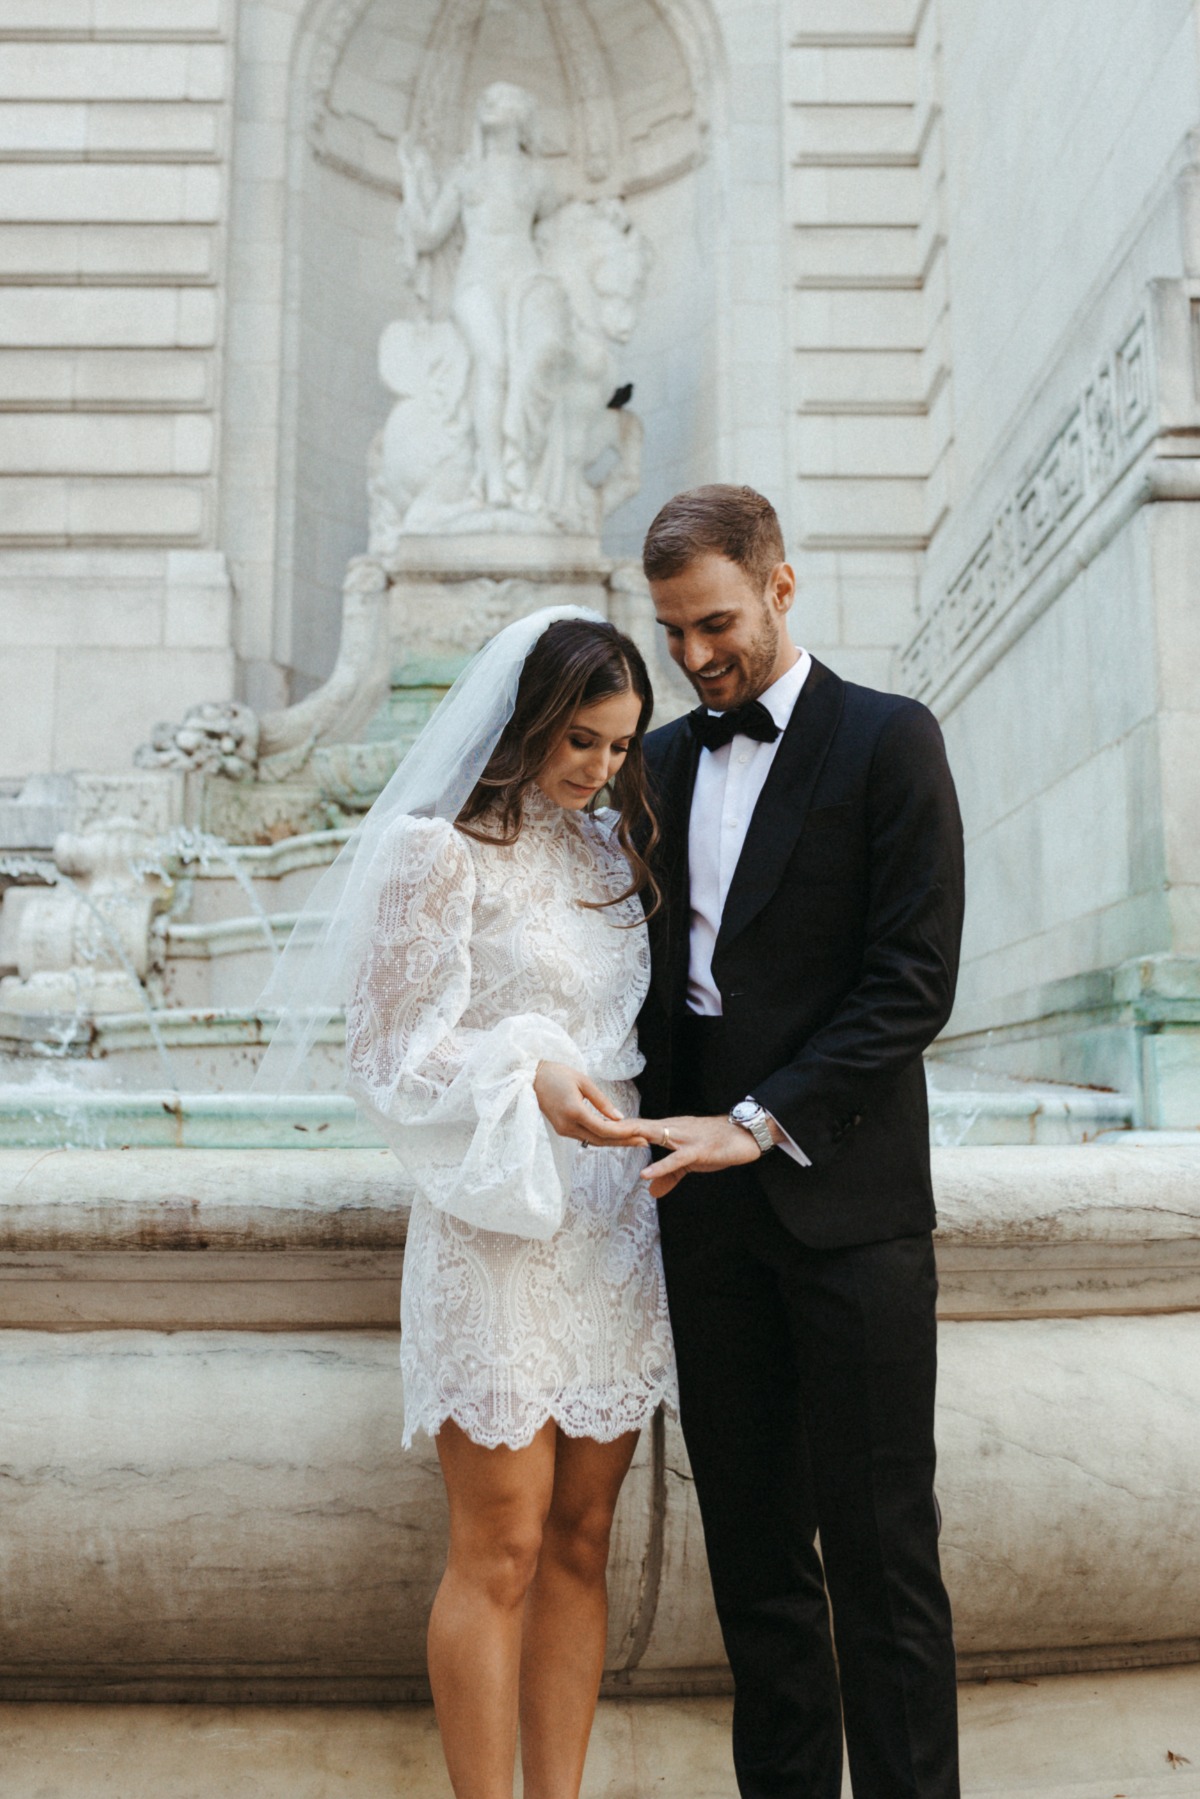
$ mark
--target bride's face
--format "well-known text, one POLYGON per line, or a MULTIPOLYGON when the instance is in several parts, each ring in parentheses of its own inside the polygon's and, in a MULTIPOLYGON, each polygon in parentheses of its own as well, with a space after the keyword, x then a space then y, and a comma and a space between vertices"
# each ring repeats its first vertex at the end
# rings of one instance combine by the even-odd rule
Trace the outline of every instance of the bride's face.
POLYGON ((576 711, 570 725, 535 777, 537 786, 553 802, 568 809, 583 809, 619 771, 637 728, 642 704, 633 690, 627 690, 576 711))

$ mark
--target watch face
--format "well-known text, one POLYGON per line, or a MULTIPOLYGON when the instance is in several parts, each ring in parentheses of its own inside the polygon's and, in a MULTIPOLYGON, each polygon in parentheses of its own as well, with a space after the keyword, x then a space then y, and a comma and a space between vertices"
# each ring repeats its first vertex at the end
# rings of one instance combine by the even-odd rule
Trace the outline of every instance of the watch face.
POLYGON ((741 1101, 732 1110, 731 1117, 740 1124, 745 1123, 759 1116, 761 1109, 757 1104, 749 1101, 741 1101))

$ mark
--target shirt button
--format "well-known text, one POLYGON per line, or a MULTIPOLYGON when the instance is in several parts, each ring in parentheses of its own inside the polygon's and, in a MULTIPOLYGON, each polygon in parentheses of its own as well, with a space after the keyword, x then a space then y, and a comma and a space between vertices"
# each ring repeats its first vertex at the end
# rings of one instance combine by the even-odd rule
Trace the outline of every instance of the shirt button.
POLYGON ((739 753, 737 760, 741 764, 745 764, 749 759, 749 751, 744 750, 739 753))

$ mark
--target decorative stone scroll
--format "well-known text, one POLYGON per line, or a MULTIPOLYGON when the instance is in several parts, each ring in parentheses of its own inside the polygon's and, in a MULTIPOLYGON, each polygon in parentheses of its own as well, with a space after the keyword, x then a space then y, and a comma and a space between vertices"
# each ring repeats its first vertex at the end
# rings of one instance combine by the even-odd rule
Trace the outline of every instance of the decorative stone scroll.
POLYGON ((319 747, 354 740, 382 705, 388 692, 388 575, 372 557, 352 558, 343 584, 341 636, 337 661, 328 680, 296 705, 260 716, 241 702, 225 700, 202 703, 190 709, 180 724, 160 723, 154 729, 149 742, 136 749, 135 766, 216 775, 238 782, 292 780, 302 773, 319 747))
POLYGON ((135 767, 181 769, 202 773, 219 774, 235 780, 248 780, 254 777, 258 754, 260 729, 258 717, 251 708, 237 701, 207 701, 190 708, 179 725, 161 722, 153 728, 149 742, 135 751, 135 767))
POLYGON ((937 692, 956 672, 1056 554, 1084 517, 1098 506, 1153 435, 1149 331, 1143 314, 1097 371, 1037 461, 993 519, 987 534, 901 653, 900 666, 904 689, 920 699, 937 692))

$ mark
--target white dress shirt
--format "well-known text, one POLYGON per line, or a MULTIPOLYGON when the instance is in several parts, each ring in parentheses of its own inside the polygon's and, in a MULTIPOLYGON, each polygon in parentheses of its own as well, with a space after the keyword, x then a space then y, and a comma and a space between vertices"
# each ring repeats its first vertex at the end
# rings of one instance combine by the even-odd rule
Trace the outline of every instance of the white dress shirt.
MULTIPOLYGON (((782 738, 811 667, 811 655, 802 649, 796 663, 758 697, 780 728, 780 736, 766 744, 739 735, 719 750, 700 750, 689 821, 690 932, 687 1004, 690 1010, 703 1016, 722 1016, 723 1006, 712 972, 712 959, 723 910, 752 816, 782 738)), ((806 1167, 811 1163, 786 1134, 780 1148, 806 1167)))

